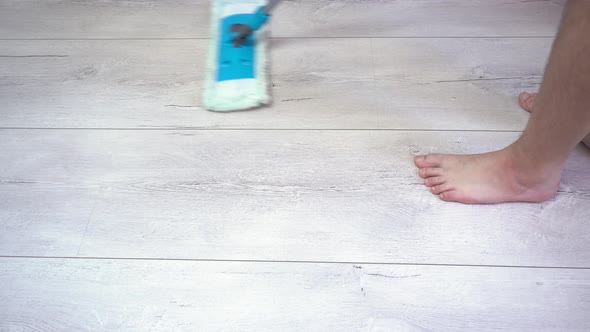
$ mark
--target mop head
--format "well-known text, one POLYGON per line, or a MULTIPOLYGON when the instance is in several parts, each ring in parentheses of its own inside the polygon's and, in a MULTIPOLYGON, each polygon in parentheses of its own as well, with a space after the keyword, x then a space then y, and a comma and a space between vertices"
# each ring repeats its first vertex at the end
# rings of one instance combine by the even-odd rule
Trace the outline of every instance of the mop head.
POLYGON ((234 47, 232 41, 235 34, 230 31, 231 25, 247 23, 259 7, 266 5, 266 0, 214 0, 212 6, 211 33, 204 96, 204 107, 209 110, 222 112, 244 110, 266 105, 270 102, 267 80, 267 61, 266 54, 267 40, 265 28, 262 28, 251 35, 241 47, 234 47))

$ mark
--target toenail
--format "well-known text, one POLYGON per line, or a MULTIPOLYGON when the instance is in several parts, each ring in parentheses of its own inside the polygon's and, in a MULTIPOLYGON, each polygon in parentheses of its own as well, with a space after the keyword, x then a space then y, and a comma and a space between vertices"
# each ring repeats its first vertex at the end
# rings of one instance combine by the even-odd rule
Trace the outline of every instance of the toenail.
POLYGON ((414 159, 418 162, 421 162, 425 160, 425 157, 423 156, 419 156, 414 159))

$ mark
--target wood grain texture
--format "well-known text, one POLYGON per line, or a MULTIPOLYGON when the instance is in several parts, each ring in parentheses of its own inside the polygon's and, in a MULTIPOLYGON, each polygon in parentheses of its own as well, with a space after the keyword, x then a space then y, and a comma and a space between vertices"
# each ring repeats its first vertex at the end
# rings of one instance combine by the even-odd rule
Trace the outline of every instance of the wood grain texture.
POLYGON ((470 153, 500 149, 516 139, 520 130, 529 116, 515 103, 520 90, 537 90, 564 1, 472 0, 286 0, 272 19, 272 106, 256 111, 220 115, 202 110, 200 100, 209 32, 209 1, 203 0, 5 0, 0 2, 0 257, 0 331, 471 331, 588 331, 590 302, 590 150, 579 146, 566 165, 558 195, 546 203, 475 206, 442 203, 423 186, 412 163, 413 154, 433 152, 470 153))
MULTIPOLYGON (((466 264, 564 266, 587 267, 590 260, 588 213, 590 209, 590 176, 586 170, 590 162, 590 152, 580 146, 568 163, 557 198, 542 204, 509 204, 497 206, 472 206, 442 203, 423 186, 412 163, 412 154, 436 151, 458 153, 490 151, 505 146, 517 137, 517 133, 407 132, 370 131, 191 131, 149 130, 131 131, 63 130, 2 130, 0 142, 0 165, 11 165, 0 177, 7 187, 1 195, 17 195, 24 202, 37 191, 50 190, 59 184, 60 190, 38 198, 35 204, 6 205, 9 211, 46 212, 38 224, 55 222, 60 216, 43 207, 55 205, 72 206, 75 191, 100 188, 92 207, 84 205, 67 217, 83 224, 90 222, 79 252, 81 256, 168 258, 243 259, 466 264)), ((39 233, 31 226, 29 235, 23 231, 18 252, 9 245, 2 246, 2 254, 44 255, 45 251, 34 247, 39 233)), ((55 239, 55 250, 69 251, 55 239)), ((9 238, 14 231, 7 228, 2 236, 9 238)))
POLYGON ((78 252, 87 225, 90 220, 92 209, 98 197, 98 188, 94 186, 80 187, 63 186, 53 182, 42 185, 35 185, 27 181, 11 180, 7 181, 2 179, 0 183, 0 243, 0 252, 15 255, 28 255, 32 253, 47 256, 63 256, 74 255, 78 252))
POLYGON ((466 267, 397 266, 334 264, 242 263, 56 259, 40 260, 0 259, 0 330, 60 331, 149 331, 424 331, 500 331, 539 332, 587 331, 590 327, 586 314, 590 308, 590 274, 589 270, 509 269, 466 267))
POLYGON ((93 140, 81 139, 79 135, 69 136, 67 132, 49 131, 40 135, 36 134, 28 135, 27 139, 19 135, 4 135, 0 143, 0 150, 5 156, 0 163, 0 240, 0 251, 16 255, 26 255, 32 252, 43 255, 75 255, 79 248, 94 205, 98 197, 100 176, 94 169, 107 169, 111 164, 110 153, 102 148, 100 135, 93 135, 93 140), (17 159, 11 159, 4 153, 11 149, 18 153, 17 159), (35 174, 36 180, 32 181, 29 176, 24 175, 23 170, 35 174), (68 158, 61 162, 55 158, 68 158), (23 175, 12 176, 18 173, 23 175))
POLYGON ((563 1, 525 1, 507 0, 493 1, 479 0, 471 1, 455 0, 451 1, 443 0, 346 0, 342 1, 322 0, 287 0, 277 9, 273 23, 273 35, 287 37, 407 37, 460 36, 483 37, 508 36, 551 36, 555 34, 563 6, 563 1))
MULTIPOLYGON (((274 35, 280 37, 406 37, 469 36, 475 37, 490 36, 551 36, 555 33, 564 1, 523 1, 513 0, 491 1, 394 0, 290 0, 278 7, 272 22, 274 35)), ((95 1, 55 0, 5 0, 0 3, 0 39, 40 39, 137 38, 207 38, 209 34, 209 0, 142 0, 120 1, 113 0, 95 1)))
POLYGON ((0 38, 9 39, 57 39, 132 38, 208 38, 210 16, 209 1, 201 0, 133 0, 123 1, 111 0, 91 1, 63 0, 3 0, 0 4, 0 38))
POLYGON ((517 106, 516 97, 521 90, 536 90, 540 82, 551 39, 421 39, 293 39, 275 40, 272 49, 272 77, 274 101, 272 107, 250 112, 219 114, 204 111, 201 106, 202 85, 207 41, 181 40, 121 41, 3 41, 5 57, 0 57, 0 96, 3 106, 0 110, 0 127, 75 128, 201 128, 396 129, 497 130, 521 130, 529 116, 517 106))

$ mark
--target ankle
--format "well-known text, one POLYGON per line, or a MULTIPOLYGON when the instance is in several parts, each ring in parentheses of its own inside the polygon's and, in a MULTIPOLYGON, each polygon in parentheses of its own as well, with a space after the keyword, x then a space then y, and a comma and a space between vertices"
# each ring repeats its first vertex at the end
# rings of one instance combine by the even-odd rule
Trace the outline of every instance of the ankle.
POLYGON ((539 155, 533 153, 518 141, 503 150, 505 152, 507 167, 517 174, 531 178, 537 178, 554 177, 558 173, 560 176, 566 160, 556 159, 548 159, 539 158, 539 155))
POLYGON ((539 195, 539 201, 548 199, 555 194, 559 186, 562 170, 563 170, 564 162, 551 161, 549 162, 537 160, 529 153, 523 151, 519 145, 514 144, 504 149, 505 161, 505 165, 507 172, 507 176, 513 179, 514 188, 515 193, 526 194, 532 191, 539 195))

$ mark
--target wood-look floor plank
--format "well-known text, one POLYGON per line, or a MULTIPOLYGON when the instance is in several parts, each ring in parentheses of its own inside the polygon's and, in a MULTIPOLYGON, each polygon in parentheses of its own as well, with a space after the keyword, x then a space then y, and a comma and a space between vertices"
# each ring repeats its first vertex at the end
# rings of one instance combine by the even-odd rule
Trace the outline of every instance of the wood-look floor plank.
POLYGON ((92 214, 92 209, 98 198, 101 174, 97 173, 97 169, 108 170, 111 165, 110 152, 101 147, 101 133, 94 133, 91 139, 82 138, 79 133, 64 131, 45 131, 24 135, 3 135, 0 141, 0 150, 3 156, 0 163, 0 251, 11 255, 27 255, 32 253, 49 256, 56 255, 77 255, 84 233, 92 214), (17 151, 16 159, 11 159, 8 155, 9 150, 17 151))
POLYGON ((115 0, 93 1, 59 0, 5 0, 0 3, 0 38, 7 39, 57 39, 130 38, 206 38, 209 34, 209 22, 210 18, 209 1, 205 0, 141 0, 119 1, 115 0))
POLYGON ((87 226, 92 214, 92 209, 98 198, 98 186, 73 187, 52 182, 41 185, 34 185, 25 181, 14 180, 14 181, 1 179, 0 184, 0 252, 12 255, 28 255, 32 253, 45 256, 72 256, 77 254, 87 226))
POLYGON ((565 0, 551 1, 522 1, 510 0, 492 1, 480 0, 470 1, 456 0, 450 1, 442 0, 385 0, 343 0, 339 1, 325 0, 297 0, 285 2, 277 9, 273 23, 273 34, 277 36, 302 37, 375 37, 458 36, 552 36, 556 30, 565 0))
MULTIPOLYGON (((478 0, 474 1, 406 0, 338 0, 299 0, 285 2, 277 8, 272 21, 274 35, 284 37, 417 37, 429 36, 551 36, 555 33, 564 1, 528 1, 508 0, 496 1, 478 0)), ((209 36, 209 0, 173 0, 93 1, 57 0, 5 0, 0 3, 0 38, 8 39, 27 38, 43 39, 68 38, 72 39, 99 38, 205 38, 209 36)))
POLYGON ((499 331, 540 332, 587 331, 590 327, 587 313, 590 308, 590 272, 586 270, 528 269, 507 269, 472 267, 400 266, 336 264, 246 263, 56 259, 41 260, 21 259, 0 259, 0 330, 60 331, 149 331, 425 331, 499 331))
MULTIPOLYGON (((573 155, 566 168, 559 195, 543 204, 509 204, 494 206, 473 206, 443 203, 423 186, 412 163, 412 154, 431 151, 462 153, 490 151, 507 145, 517 137, 517 133, 345 131, 279 131, 63 130, 2 130, 0 134, 0 165, 10 165, 2 174, 4 210, 44 215, 37 220, 38 229, 59 221, 61 216, 47 206, 76 206, 75 191, 100 188, 93 205, 84 204, 67 218, 83 225, 90 222, 79 252, 82 256, 120 257, 238 259, 433 263, 548 266, 587 266, 590 258, 588 214, 590 210, 590 152, 581 146, 573 155), (12 207, 12 195, 21 197, 19 205, 12 207), (48 195, 31 196, 44 189, 48 195), (51 192, 59 184, 60 191, 51 192)), ((34 246, 40 237, 65 251, 71 247, 60 246, 57 233, 46 234, 32 226, 22 236, 20 250, 3 245, 1 254, 46 255, 45 251, 34 246)), ((6 228, 2 237, 9 238, 14 230, 6 228)))
POLYGON ((287 39, 276 41, 272 49, 272 76, 274 103, 271 107, 250 112, 218 114, 201 109, 201 99, 207 42, 190 40, 126 41, 4 41, 6 57, 0 58, 1 127, 72 128, 140 128, 149 127, 238 128, 371 129, 522 130, 529 116, 517 106, 516 97, 521 90, 537 90, 551 41, 547 39, 429 39, 287 39))

